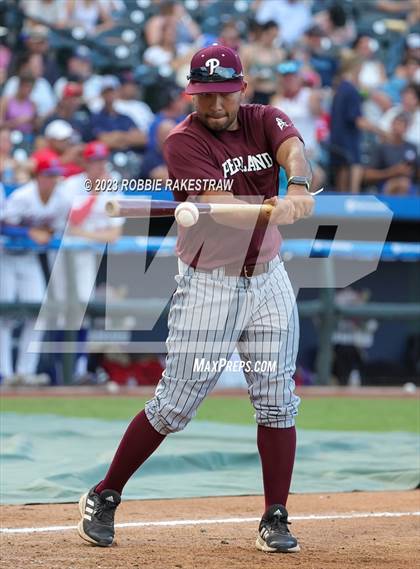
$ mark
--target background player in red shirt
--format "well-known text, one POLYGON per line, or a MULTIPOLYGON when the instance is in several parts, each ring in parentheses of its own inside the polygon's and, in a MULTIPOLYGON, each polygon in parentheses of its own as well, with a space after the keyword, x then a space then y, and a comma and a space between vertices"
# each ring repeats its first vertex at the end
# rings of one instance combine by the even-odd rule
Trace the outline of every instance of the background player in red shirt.
POLYGON ((299 552, 298 540, 289 532, 286 505, 294 463, 296 443, 295 420, 299 399, 294 393, 294 375, 299 336, 299 325, 294 294, 279 254, 281 238, 277 225, 291 223, 311 214, 314 202, 309 190, 311 174, 300 135, 286 115, 274 107, 259 105, 240 105, 246 88, 239 55, 226 46, 214 45, 198 52, 192 57, 187 93, 192 94, 196 112, 190 115, 172 131, 165 143, 164 152, 171 180, 233 179, 230 192, 199 191, 176 192, 175 198, 234 204, 267 202, 276 206, 269 217, 242 212, 201 218, 197 224, 189 229, 179 228, 177 247, 179 262, 178 287, 173 298, 169 315, 166 366, 153 398, 129 425, 105 478, 80 499, 79 505, 82 518, 78 527, 80 536, 97 545, 110 546, 114 537, 114 514, 126 482, 156 449, 168 434, 183 429, 195 414, 199 405, 215 385, 223 369, 218 365, 197 369, 196 362, 203 358, 211 364, 228 360, 236 347, 247 367, 244 371, 258 426, 257 443, 262 465, 266 509, 260 523, 256 544, 259 549, 269 552, 299 552), (283 199, 277 198, 279 165, 285 168, 289 180, 287 196, 283 199), (263 372, 255 365, 263 360, 273 362, 269 371, 263 372))

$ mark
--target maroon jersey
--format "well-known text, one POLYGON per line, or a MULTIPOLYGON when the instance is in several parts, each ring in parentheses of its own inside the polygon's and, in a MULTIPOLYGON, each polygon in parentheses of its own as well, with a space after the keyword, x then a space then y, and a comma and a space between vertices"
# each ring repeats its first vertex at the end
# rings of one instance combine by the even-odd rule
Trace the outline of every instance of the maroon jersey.
MULTIPOLYGON (((232 180, 231 192, 238 198, 251 203, 259 203, 278 194, 279 168, 275 158, 279 145, 290 137, 301 137, 289 118, 276 107, 254 104, 240 105, 238 116, 239 129, 232 131, 215 132, 206 128, 198 119, 196 113, 192 113, 171 132, 164 144, 164 153, 171 180, 232 180)), ((187 229, 178 227, 177 253, 185 263, 209 269, 232 263, 253 264, 272 260, 278 253, 282 239, 277 226, 259 227, 251 230, 231 228, 217 223, 208 216, 202 216, 196 225, 187 229)), ((193 190, 174 190, 174 199, 180 202, 201 194, 206 190, 197 190, 198 183, 193 190)))

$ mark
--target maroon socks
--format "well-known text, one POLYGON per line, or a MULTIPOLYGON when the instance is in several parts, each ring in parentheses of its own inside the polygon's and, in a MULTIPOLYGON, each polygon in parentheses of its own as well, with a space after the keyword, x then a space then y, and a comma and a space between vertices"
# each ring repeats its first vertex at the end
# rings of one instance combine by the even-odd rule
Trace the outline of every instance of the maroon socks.
POLYGON ((125 433, 120 443, 107 474, 103 481, 98 484, 95 491, 99 493, 105 489, 110 489, 116 491, 121 494, 124 487, 128 480, 134 473, 149 457, 158 447, 164 439, 166 435, 161 435, 152 427, 143 410, 132 420, 125 433))
POLYGON ((262 465, 265 500, 266 509, 275 504, 279 504, 286 505, 290 487, 295 457, 296 445, 296 432, 295 427, 285 428, 272 428, 258 425, 257 443, 262 465))
MULTIPOLYGON (((291 481, 296 449, 296 431, 294 427, 284 429, 280 428, 272 428, 258 425, 257 443, 262 465, 266 509, 274 504, 286 505, 291 481)), ((152 427, 143 410, 132 420, 123 437, 104 480, 95 488, 98 493, 106 489, 114 490, 121 494, 126 483, 134 473, 149 457, 158 447, 165 438, 152 427)))

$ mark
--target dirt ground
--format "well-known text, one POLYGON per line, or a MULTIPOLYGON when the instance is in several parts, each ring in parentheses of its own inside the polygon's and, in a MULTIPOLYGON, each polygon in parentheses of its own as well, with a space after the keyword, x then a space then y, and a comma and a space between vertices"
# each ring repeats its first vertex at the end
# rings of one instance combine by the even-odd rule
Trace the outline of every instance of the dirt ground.
MULTIPOLYGON (((18 569, 37 567, 44 569, 258 569, 284 568, 291 569, 413 569, 419 567, 420 549, 420 517, 407 515, 398 517, 385 516, 357 518, 357 513, 408 513, 420 510, 420 491, 403 492, 291 495, 288 506, 291 517, 345 514, 352 517, 348 519, 326 519, 294 520, 291 531, 299 538, 302 552, 293 554, 267 554, 255 550, 256 522, 186 525, 171 527, 160 526, 117 528, 117 543, 111 548, 100 548, 89 545, 78 537, 75 529, 50 532, 17 534, 1 533, 1 568, 18 569)), ((122 504, 117 513, 117 523, 177 520, 215 520, 225 518, 255 518, 261 516, 262 496, 153 501, 129 501, 122 504)), ((26 506, 2 506, 1 519, 3 528, 19 528, 57 526, 74 526, 78 520, 77 504, 26 506)))

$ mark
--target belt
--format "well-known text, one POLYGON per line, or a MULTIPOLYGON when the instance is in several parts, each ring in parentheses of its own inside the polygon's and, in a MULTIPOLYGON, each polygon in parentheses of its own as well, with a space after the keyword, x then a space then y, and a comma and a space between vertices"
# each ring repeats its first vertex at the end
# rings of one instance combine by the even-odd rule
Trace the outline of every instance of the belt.
POLYGON ((215 270, 222 269, 223 267, 225 276, 234 277, 243 277, 250 278, 253 276, 257 276, 268 272, 270 264, 268 261, 264 263, 244 265, 239 265, 235 263, 230 264, 220 267, 213 269, 207 269, 197 268, 191 267, 194 271, 208 274, 213 272, 215 270))

